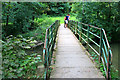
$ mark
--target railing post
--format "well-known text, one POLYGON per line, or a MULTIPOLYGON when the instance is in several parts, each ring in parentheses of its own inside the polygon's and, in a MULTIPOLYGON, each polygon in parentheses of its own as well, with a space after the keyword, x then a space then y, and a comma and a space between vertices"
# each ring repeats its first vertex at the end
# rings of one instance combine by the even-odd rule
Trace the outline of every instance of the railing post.
POLYGON ((57 35, 58 27, 59 22, 57 20, 57 23, 55 23, 55 33, 54 44, 55 46, 55 41, 57 36, 55 35, 57 35))
POLYGON ((70 30, 71 28, 72 24, 71 26, 72 21, 71 19, 70 24, 70 30))
POLYGON ((73 31, 72 28, 72 19, 70 22, 70 27, 71 31, 73 31))
POLYGON ((56 37, 58 25, 58 20, 55 24, 54 29, 55 27, 55 39, 56 37))
POLYGON ((73 19, 71 23, 72 27, 72 31, 74 34, 74 27, 73 22, 74 24, 73 19))
POLYGON ((68 28, 70 28, 70 20, 68 20, 68 28))
POLYGON ((78 28, 79 40, 80 42, 80 24, 79 26, 80 23, 78 21, 78 28))
POLYGON ((87 50, 89 46, 89 35, 90 25, 88 25, 87 28, 87 50))
POLYGON ((74 23, 75 33, 76 35, 76 22, 74 20, 74 23))
POLYGON ((46 80, 47 74, 47 59, 46 52, 46 48, 44 48, 43 51, 43 58, 45 71, 44 74, 44 80, 46 80))
POLYGON ((72 19, 72 30, 74 34, 74 21, 72 19))
POLYGON ((46 80, 48 80, 49 76, 49 71, 48 73, 49 69, 49 56, 48 47, 46 50, 47 57, 46 60, 47 61, 46 72, 46 80))
MULTIPOLYGON (((51 37, 52 39, 53 40, 53 30, 52 32, 53 28, 52 26, 51 28, 51 37)), ((52 43, 54 42, 52 41, 52 43)))
POLYGON ((68 20, 68 28, 70 28, 70 20, 68 20))
POLYGON ((81 22, 80 31, 80 43, 82 40, 82 24, 81 22))
POLYGON ((72 25, 72 31, 74 34, 74 27, 73 23, 74 25, 73 19, 71 23, 72 25))
POLYGON ((111 80, 110 71, 110 67, 111 63, 110 65, 111 59, 110 52, 110 48, 108 52, 110 53, 108 53, 107 62, 107 80, 111 80))
MULTIPOLYGON (((57 28, 56 35, 58 30, 58 29, 60 25, 60 20, 58 20, 57 24, 57 28)), ((69 25, 69 22, 68 23, 69 25)))
POLYGON ((101 59, 102 53, 103 43, 102 38, 103 40, 103 34, 102 29, 101 27, 100 34, 100 43, 99 54, 100 54, 99 59, 100 64, 101 63, 101 59))
POLYGON ((78 33, 78 27, 79 29, 78 22, 77 20, 77 24, 76 27, 77 25, 76 34, 79 36, 77 33, 78 33))
POLYGON ((77 22, 73 21, 75 22, 75 35, 77 32, 76 33, 77 26, 77 22))
POLYGON ((49 59, 50 61, 49 54, 49 47, 48 49, 49 43, 49 28, 48 30, 47 34, 47 38, 46 42, 47 40, 46 44, 46 48, 47 60, 47 70, 46 79, 50 78, 49 77, 49 72, 48 74, 49 68, 49 59))
POLYGON ((72 32, 72 19, 70 22, 70 29, 72 32))
POLYGON ((53 43, 54 45, 53 38, 53 34, 54 30, 53 32, 53 26, 49 29, 51 29, 51 39, 52 43, 51 41, 52 46, 52 50, 50 52, 50 57, 49 55, 50 61, 50 63, 48 64, 50 64, 52 60, 53 48, 53 43))

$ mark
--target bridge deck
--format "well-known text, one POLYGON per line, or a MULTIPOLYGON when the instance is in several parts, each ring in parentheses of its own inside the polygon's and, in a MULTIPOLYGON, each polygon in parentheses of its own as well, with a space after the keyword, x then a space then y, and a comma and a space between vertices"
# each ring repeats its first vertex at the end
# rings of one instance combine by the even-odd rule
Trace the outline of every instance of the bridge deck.
POLYGON ((81 46, 79 42, 75 36, 73 34, 68 28, 64 28, 62 23, 62 25, 59 27, 58 36, 57 50, 56 53, 56 61, 54 70, 52 71, 51 78, 104 78, 99 70, 95 67, 94 63, 90 60, 88 56, 85 52, 81 46))

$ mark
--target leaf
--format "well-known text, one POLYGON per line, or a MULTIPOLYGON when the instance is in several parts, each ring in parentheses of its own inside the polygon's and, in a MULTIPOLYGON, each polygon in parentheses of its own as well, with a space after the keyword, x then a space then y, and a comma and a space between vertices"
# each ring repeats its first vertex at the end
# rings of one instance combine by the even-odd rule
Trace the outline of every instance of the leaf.
POLYGON ((30 46, 26 46, 22 48, 28 49, 32 48, 30 46))
POLYGON ((35 59, 41 59, 38 55, 35 59))
POLYGON ((8 73, 8 78, 14 78, 15 77, 14 73, 8 73))
POLYGON ((30 43, 37 43, 37 41, 35 39, 34 41, 30 41, 30 43))
POLYGON ((25 55, 25 51, 23 50, 21 50, 17 53, 20 55, 25 55))
POLYGON ((30 46, 35 46, 35 44, 30 44, 30 46))
POLYGON ((32 65, 32 69, 36 69, 36 68, 35 64, 33 67, 32 65))
POLYGON ((24 74, 21 73, 18 73, 17 76, 20 77, 24 74))

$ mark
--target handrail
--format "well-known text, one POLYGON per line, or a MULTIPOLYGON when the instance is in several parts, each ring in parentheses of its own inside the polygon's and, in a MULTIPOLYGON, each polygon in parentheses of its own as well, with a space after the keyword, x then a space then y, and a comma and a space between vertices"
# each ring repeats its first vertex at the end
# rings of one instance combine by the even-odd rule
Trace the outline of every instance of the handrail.
POLYGON ((52 59, 53 52, 55 44, 57 34, 58 28, 60 25, 60 21, 58 20, 56 20, 51 26, 46 29, 45 42, 44 41, 43 55, 43 59, 45 68, 44 79, 44 80, 48 80, 50 75, 50 67, 52 59))
POLYGON ((103 28, 99 28, 92 25, 86 24, 81 22, 70 20, 68 24, 68 26, 74 34, 78 36, 80 42, 85 44, 87 45, 87 49, 90 47, 95 53, 97 55, 96 60, 97 58, 99 59, 99 63, 103 64, 104 69, 106 76, 107 79, 109 80, 111 77, 110 73, 110 69, 112 62, 112 52, 108 41, 107 38, 105 31, 103 28), (99 51, 94 48, 90 43, 94 43, 96 46, 97 48, 98 46, 99 51))

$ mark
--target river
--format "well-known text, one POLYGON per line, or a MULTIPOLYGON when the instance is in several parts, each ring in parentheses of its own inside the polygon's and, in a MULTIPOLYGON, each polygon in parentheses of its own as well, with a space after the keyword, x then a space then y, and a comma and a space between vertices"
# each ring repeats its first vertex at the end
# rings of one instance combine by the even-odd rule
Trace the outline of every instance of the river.
POLYGON ((111 44, 110 45, 112 50, 113 58, 112 59, 112 63, 117 70, 118 68, 118 63, 120 55, 120 43, 113 43, 111 44))

